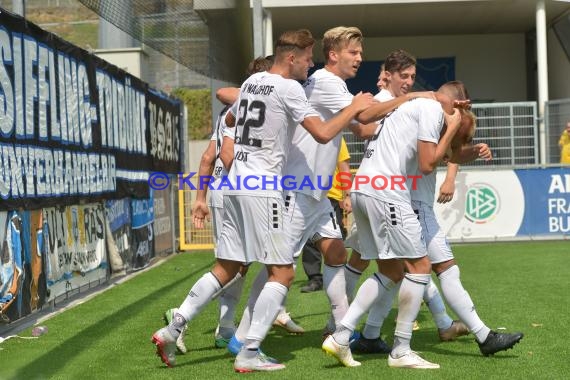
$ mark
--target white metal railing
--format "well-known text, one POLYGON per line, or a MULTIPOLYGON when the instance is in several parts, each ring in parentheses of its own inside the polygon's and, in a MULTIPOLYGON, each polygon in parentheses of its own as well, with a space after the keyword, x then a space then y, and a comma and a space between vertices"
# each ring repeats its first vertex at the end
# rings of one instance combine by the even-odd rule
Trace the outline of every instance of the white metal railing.
POLYGON ((560 137, 566 125, 570 120, 570 99, 562 99, 545 102, 545 119, 546 157, 547 163, 560 163, 560 149, 558 145, 560 137))
MULTIPOLYGON (((539 164, 537 109, 536 102, 509 102, 507 103, 490 103, 474 104, 472 110, 477 117, 477 129, 474 140, 475 143, 484 142, 490 146, 493 152, 494 158, 491 162, 483 162, 478 160, 465 166, 501 166, 534 165, 539 164)), ((359 166, 363 153, 363 140, 356 137, 347 131, 343 134, 347 143, 351 157, 351 168, 355 170, 359 166)))

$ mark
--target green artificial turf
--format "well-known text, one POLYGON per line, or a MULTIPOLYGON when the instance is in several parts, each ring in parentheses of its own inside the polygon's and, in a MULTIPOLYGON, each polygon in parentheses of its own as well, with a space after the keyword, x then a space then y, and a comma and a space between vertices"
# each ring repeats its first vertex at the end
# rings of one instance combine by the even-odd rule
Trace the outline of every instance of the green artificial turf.
MULTIPOLYGON (((189 353, 178 356, 176 368, 166 368, 155 354, 150 339, 152 333, 163 325, 162 316, 165 309, 180 305, 191 286, 213 264, 213 255, 207 252, 178 254, 165 262, 95 297, 44 322, 49 329, 48 333, 35 340, 11 339, 0 344, 0 379, 214 379, 243 377, 281 379, 416 379, 562 379, 570 377, 568 337, 570 284, 567 263, 570 258, 570 241, 455 245, 454 250, 461 269, 461 279, 476 305, 478 313, 490 328, 524 332, 525 338, 513 349, 488 357, 482 357, 472 336, 462 337, 454 342, 441 343, 427 307, 423 306, 418 317, 420 329, 413 334, 412 347, 427 359, 442 365, 440 370, 409 370, 388 368, 386 355, 355 356, 363 365, 357 368, 343 368, 320 350, 321 332, 328 317, 327 299, 324 292, 301 294, 299 290, 306 280, 301 267, 297 268, 297 277, 289 293, 287 307, 293 318, 308 331, 302 336, 289 335, 282 330, 272 329, 263 344, 263 351, 287 364, 286 370, 271 373, 237 374, 233 372, 233 357, 223 349, 214 349, 213 333, 217 323, 218 302, 209 305, 191 324, 186 339, 189 353)), ((382 334, 391 344, 396 312, 395 307, 385 322, 382 334)), ((256 263, 247 278, 249 284, 260 267, 256 263)), ((244 296, 237 311, 239 319, 245 300, 244 296)), ((20 336, 31 336, 29 329, 21 332, 20 336)), ((363 279, 373 272, 370 266, 363 279)))

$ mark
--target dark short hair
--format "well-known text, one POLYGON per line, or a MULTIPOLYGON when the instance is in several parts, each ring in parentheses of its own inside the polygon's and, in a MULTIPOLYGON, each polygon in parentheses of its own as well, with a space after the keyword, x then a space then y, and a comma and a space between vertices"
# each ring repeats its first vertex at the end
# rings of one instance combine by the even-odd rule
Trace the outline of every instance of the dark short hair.
POLYGON ((269 70, 273 64, 273 56, 268 56, 266 57, 259 57, 255 59, 250 62, 246 71, 246 74, 248 77, 255 73, 269 70), (272 57, 269 60, 268 57, 272 57))
POLYGON ((406 51, 402 49, 398 49, 391 52, 386 58, 384 63, 385 67, 385 71, 392 73, 398 72, 412 66, 416 66, 417 63, 416 58, 406 51))

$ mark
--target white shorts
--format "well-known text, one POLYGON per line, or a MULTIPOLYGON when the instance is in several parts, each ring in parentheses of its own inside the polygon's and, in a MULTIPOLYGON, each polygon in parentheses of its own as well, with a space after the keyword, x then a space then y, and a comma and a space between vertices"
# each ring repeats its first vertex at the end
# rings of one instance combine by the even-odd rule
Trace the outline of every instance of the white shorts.
POLYGON ((350 248, 354 251, 360 253, 361 251, 358 234, 358 231, 355 220, 353 220, 349 233, 344 243, 346 248, 350 248))
POLYGON ((398 204, 386 202, 364 194, 352 192, 351 197, 354 217, 357 223, 359 244, 361 249, 361 257, 366 260, 385 259, 421 258, 427 255, 425 242, 417 216, 409 204, 398 204))
POLYGON ((293 246, 294 257, 298 257, 301 253, 304 246, 308 241, 316 242, 322 238, 332 238, 342 240, 342 233, 329 199, 325 197, 319 200, 303 193, 290 191, 285 193, 285 208, 287 209, 285 222, 287 226, 287 233, 293 246))
POLYGON ((217 245, 220 239, 223 222, 223 219, 224 211, 223 207, 218 207, 210 206, 212 225, 214 237, 214 244, 217 245))
POLYGON ((216 207, 220 208, 223 207, 223 198, 224 192, 223 190, 219 190, 214 187, 214 188, 209 190, 208 195, 209 193, 208 204, 211 207, 216 207))
POLYGON ((451 248, 445 234, 438 223, 432 206, 420 201, 412 201, 412 208, 417 212, 419 220, 425 239, 427 246, 427 252, 431 263, 435 264, 448 261, 454 258, 451 248))
POLYGON ((265 264, 276 265, 284 265, 293 264, 293 250, 283 227, 283 199, 279 197, 261 197, 245 195, 224 195, 224 212, 222 229, 216 254, 217 258, 249 263, 255 261, 265 264))

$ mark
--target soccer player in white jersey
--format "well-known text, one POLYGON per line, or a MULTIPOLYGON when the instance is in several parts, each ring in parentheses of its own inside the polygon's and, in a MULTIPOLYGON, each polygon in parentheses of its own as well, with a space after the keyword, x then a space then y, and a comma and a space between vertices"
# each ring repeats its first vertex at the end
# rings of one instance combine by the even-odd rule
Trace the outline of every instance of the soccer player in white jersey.
MULTIPOLYGON (((380 91, 374 98, 380 101, 388 101, 397 96, 411 92, 415 81, 416 73, 416 59, 405 50, 399 49, 391 52, 387 57, 381 68, 377 84, 380 91)), ((366 353, 389 353, 392 349, 380 338, 380 331, 384 321, 391 309, 398 288, 391 289, 390 296, 385 297, 372 305, 366 322, 359 338, 352 341, 350 347, 353 352, 366 353)), ((448 341, 469 333, 468 328, 459 321, 455 321, 447 314, 445 305, 437 287, 432 281, 426 285, 426 290, 424 294, 424 299, 433 317, 438 329, 438 335, 442 341, 448 341)), ((353 297, 355 286, 364 270, 368 267, 370 261, 362 260, 359 253, 358 234, 355 221, 351 230, 351 235, 347 240, 345 245, 353 249, 349 261, 345 267, 346 271, 347 291, 348 297, 353 297)), ((380 259, 376 263, 380 266, 380 259)))
POLYGON ((204 275, 195 283, 170 324, 154 333, 152 340, 162 361, 169 366, 175 365, 175 341, 184 325, 198 314, 210 301, 212 296, 237 274, 242 264, 258 261, 266 265, 270 277, 258 297, 253 313, 251 327, 246 341, 234 363, 234 369, 239 372, 268 371, 283 369, 284 365, 270 361, 259 353, 259 348, 278 312, 294 276, 293 265, 293 246, 288 240, 283 227, 284 206, 281 181, 294 130, 299 124, 308 130, 319 142, 326 143, 335 136, 372 102, 371 94, 360 94, 337 116, 324 123, 309 104, 301 85, 296 81, 306 79, 309 68, 313 65, 312 54, 314 40, 308 29, 284 32, 276 43, 274 64, 269 71, 255 74, 248 78, 241 87, 239 100, 225 118, 228 126, 236 125, 234 162, 228 175, 228 190, 224 190, 224 213, 222 230, 213 269, 204 275), (247 184, 247 176, 254 181, 247 184))
MULTIPOLYGON (((221 148, 226 128, 225 117, 233 101, 225 102, 225 106, 218 116, 208 145, 201 157, 198 173, 199 183, 197 188, 196 197, 192 209, 192 218, 194 226, 199 229, 204 228, 204 219, 210 219, 210 209, 214 236, 215 250, 221 233, 223 213, 223 195, 221 190, 213 191, 207 201, 208 186, 217 189, 223 177, 227 176, 228 172, 225 168, 220 158, 221 148)), ((224 287, 219 293, 219 323, 215 330, 214 345, 218 348, 226 347, 235 330, 235 317, 236 307, 242 292, 245 273, 248 267, 243 267, 233 280, 224 287)), ((268 70, 273 63, 273 57, 258 57, 250 62, 246 71, 247 76, 257 72, 268 70)), ((184 341, 185 329, 177 339, 176 346, 181 353, 186 353, 187 349, 184 341)), ((174 308, 168 310, 165 314, 165 319, 168 324, 178 309, 174 308)), ((225 135, 233 139, 233 132, 225 135)))
MULTIPOLYGON (((340 134, 326 144, 319 143, 304 128, 297 128, 293 137, 292 146, 285 171, 286 175, 294 178, 293 182, 299 184, 305 179, 309 179, 310 184, 306 186, 296 186, 285 194, 287 233, 295 246, 294 251, 297 256, 310 238, 322 253, 325 261, 323 273, 324 287, 330 302, 333 316, 336 321, 340 321, 348 307, 345 289, 343 266, 347 255, 333 210, 326 196, 330 179, 334 171, 340 146, 340 134)), ((362 59, 362 34, 358 28, 350 27, 337 27, 326 32, 323 38, 323 48, 326 59, 325 67, 315 72, 304 85, 306 94, 310 104, 324 120, 328 120, 350 104, 353 98, 346 86, 345 80, 355 76, 362 59)), ((367 123, 378 119, 412 97, 402 97, 386 103, 376 103, 358 116, 358 120, 367 123)), ((244 316, 228 348, 241 341, 248 324, 248 307, 244 312, 244 316)), ((256 293, 254 284, 248 305, 255 302, 256 293)), ((334 325, 328 329, 334 332, 334 325)))
MULTIPOLYGON (((472 300, 468 293, 463 287, 460 278, 460 271, 445 235, 437 221, 433 208, 436 184, 436 171, 429 174, 423 174, 422 180, 418 181, 416 190, 411 192, 412 207, 418 215, 427 246, 428 254, 434 273, 438 276, 444 297, 451 308, 468 327, 475 336, 481 352, 485 356, 511 348, 522 339, 523 333, 501 333, 493 331, 479 318, 472 300)), ((461 158, 462 163, 471 161, 479 157, 489 161, 493 157, 487 144, 480 143, 471 146, 467 146, 461 158)), ((465 145, 471 142, 474 133, 475 119, 471 113, 466 113, 462 120, 466 125, 461 127, 461 131, 468 131, 463 135, 458 132, 452 144, 459 139, 458 145, 465 145)), ((440 91, 454 99, 469 99, 467 91, 462 83, 454 81, 445 84, 440 91)), ((457 165, 451 164, 448 174, 454 179, 457 171, 457 165)), ((450 201, 449 195, 440 201, 450 201)))
MULTIPOLYGON (((293 136, 292 147, 285 172, 296 179, 296 183, 301 183, 304 178, 309 178, 312 186, 299 186, 285 193, 285 204, 288 209, 287 215, 291 239, 296 242, 295 253, 300 254, 306 242, 311 240, 324 257, 323 275, 323 286, 330 303, 334 324, 325 330, 332 332, 348 308, 344 275, 344 266, 347 256, 338 222, 326 194, 331 183, 340 147, 341 136, 339 135, 326 144, 320 144, 304 129, 298 128, 293 136)), ((362 33, 358 28, 340 26, 325 31, 322 41, 325 65, 310 76, 304 84, 304 89, 310 104, 324 120, 328 120, 351 103, 353 96, 348 90, 345 81, 355 76, 362 61, 362 33)), ((376 104, 358 116, 356 120, 367 124, 377 119, 411 98, 404 96, 389 102, 376 104)))
POLYGON ((419 221, 411 206, 410 188, 414 188, 419 180, 416 174, 419 170, 424 174, 431 173, 444 156, 460 124, 459 110, 453 110, 451 100, 441 94, 437 94, 439 100, 445 101, 446 113, 438 101, 430 99, 418 99, 404 104, 385 118, 377 132, 368 145, 362 162, 353 182, 351 192, 353 213, 357 223, 362 258, 369 260, 382 259, 380 270, 363 283, 339 327, 323 344, 323 349, 336 357, 343 365, 354 366, 348 341, 359 319, 370 307, 373 302, 385 296, 398 283, 402 281, 399 292, 399 307, 393 348, 388 359, 389 367, 440 368, 437 364, 424 360, 410 348, 413 323, 419 310, 426 284, 431 281, 431 267, 419 221), (439 139, 445 121, 446 133, 439 139))

